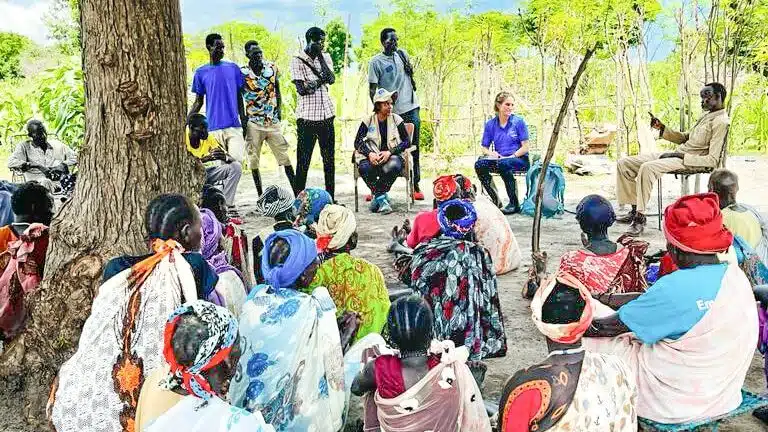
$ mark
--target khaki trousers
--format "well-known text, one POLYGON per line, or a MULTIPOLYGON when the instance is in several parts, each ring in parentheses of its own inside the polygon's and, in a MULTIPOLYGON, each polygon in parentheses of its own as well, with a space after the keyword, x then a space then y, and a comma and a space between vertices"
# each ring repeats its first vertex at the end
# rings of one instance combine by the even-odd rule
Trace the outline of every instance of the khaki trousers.
POLYGON ((660 177, 666 173, 686 168, 682 159, 676 158, 659 159, 660 153, 649 154, 627 157, 620 159, 617 166, 617 197, 620 205, 636 205, 638 212, 644 213, 654 187, 660 177))

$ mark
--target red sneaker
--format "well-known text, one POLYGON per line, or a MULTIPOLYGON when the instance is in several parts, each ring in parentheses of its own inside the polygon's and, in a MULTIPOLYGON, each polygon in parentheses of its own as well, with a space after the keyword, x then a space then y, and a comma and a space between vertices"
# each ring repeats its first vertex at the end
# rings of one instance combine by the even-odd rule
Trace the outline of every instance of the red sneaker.
POLYGON ((426 198, 425 197, 423 193, 419 191, 414 191, 413 193, 413 197, 415 200, 422 201, 426 198))
POLYGON ((373 196, 370 194, 369 194, 365 196, 365 201, 368 202, 372 201, 373 196))

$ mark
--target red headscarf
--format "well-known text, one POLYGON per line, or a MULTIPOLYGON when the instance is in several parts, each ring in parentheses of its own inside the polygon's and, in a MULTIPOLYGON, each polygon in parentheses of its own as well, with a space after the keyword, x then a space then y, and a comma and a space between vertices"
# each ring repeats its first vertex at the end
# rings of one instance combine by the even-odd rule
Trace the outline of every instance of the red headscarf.
POLYGON ((453 175, 443 175, 434 180, 433 185, 433 190, 434 198, 438 201, 446 201, 452 198, 456 193, 458 185, 453 175))
POLYGON ((682 197, 665 210, 664 221, 664 232, 668 242, 682 251, 699 254, 712 254, 724 252, 730 247, 733 241, 733 236, 723 225, 718 196, 713 193, 705 193, 682 197))

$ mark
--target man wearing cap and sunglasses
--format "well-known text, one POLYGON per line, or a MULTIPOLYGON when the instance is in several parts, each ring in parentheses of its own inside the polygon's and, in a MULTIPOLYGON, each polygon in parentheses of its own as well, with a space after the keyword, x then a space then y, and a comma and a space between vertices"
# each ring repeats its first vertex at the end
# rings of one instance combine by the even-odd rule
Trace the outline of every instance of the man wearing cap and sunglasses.
POLYGON ((380 87, 373 94, 374 112, 362 121, 355 139, 355 152, 354 156, 360 175, 371 190, 374 196, 370 206, 370 211, 387 214, 393 211, 387 194, 402 171, 404 163, 402 154, 410 145, 409 135, 405 127, 405 123, 399 115, 392 113, 394 93, 380 87))

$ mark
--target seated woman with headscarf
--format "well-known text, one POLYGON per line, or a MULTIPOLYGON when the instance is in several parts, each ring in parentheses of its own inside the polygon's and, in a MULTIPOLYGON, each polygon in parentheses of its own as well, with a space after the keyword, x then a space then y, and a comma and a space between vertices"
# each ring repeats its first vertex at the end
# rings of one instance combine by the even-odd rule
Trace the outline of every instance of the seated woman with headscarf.
POLYGON ((477 214, 477 221, 475 227, 475 235, 478 244, 488 250, 493 261, 495 270, 497 275, 505 274, 519 267, 521 260, 521 253, 516 238, 506 217, 498 207, 489 199, 483 195, 476 195, 475 190, 469 179, 463 175, 457 174, 438 177, 434 183, 435 198, 437 205, 451 199, 463 199, 472 201, 477 214))
POLYGON ((308 188, 299 193, 294 203, 294 208, 296 216, 294 223, 294 228, 304 233, 312 239, 316 239, 315 225, 319 218, 320 213, 325 206, 333 203, 333 199, 329 193, 323 189, 317 188, 308 188))
POLYGON ((721 262, 717 254, 728 250, 733 240, 732 234, 723 227, 717 196, 713 194, 701 194, 683 197, 665 209, 664 228, 668 251, 679 270, 662 277, 641 296, 615 311, 593 301, 596 317, 584 341, 587 350, 618 355, 629 365, 638 382, 638 415, 660 423, 678 424, 716 417, 737 408, 742 402, 741 390, 758 340, 758 319, 754 296, 748 278, 735 263, 721 262))
POLYGON ((248 287, 253 286, 255 282, 253 278, 253 271, 249 249, 250 247, 247 236, 242 226, 243 222, 239 217, 229 217, 227 210, 226 198, 220 189, 207 184, 203 189, 201 200, 201 208, 205 208, 211 210, 216 218, 223 226, 222 236, 223 235, 222 247, 226 254, 227 262, 239 271, 243 278, 244 283, 248 287))
POLYGON ((397 255, 394 266, 405 283, 410 277, 410 251, 400 245, 404 238, 409 248, 414 248, 420 244, 427 242, 440 234, 440 228, 437 218, 437 208, 441 203, 453 199, 459 199, 468 200, 472 202, 477 214, 477 221, 475 227, 475 236, 479 245, 486 248, 490 254, 493 262, 496 275, 507 273, 518 268, 521 261, 521 253, 515 236, 505 216, 489 199, 483 196, 476 196, 474 187, 468 178, 460 174, 439 176, 433 183, 434 204, 435 210, 420 213, 415 217, 412 230, 409 223, 404 224, 403 228, 395 227, 393 231, 393 242, 398 243, 389 247, 390 251, 394 251, 397 255))
POLYGON ((509 379, 504 387, 499 406, 499 432, 559 431, 620 432, 637 432, 636 393, 635 377, 624 363, 616 356, 586 351, 581 342, 582 336, 592 322, 593 314, 589 290, 579 279, 561 268, 547 284, 536 292, 530 306, 534 323, 540 332, 545 336, 549 353, 543 362, 519 371, 509 379))
POLYGON ((470 351, 470 360, 505 356, 507 348, 496 278, 491 258, 487 250, 474 241, 474 228, 477 218, 473 205, 469 201, 451 200, 441 204, 438 209, 438 220, 442 235, 418 246, 414 251, 411 266, 411 287, 423 297, 435 311, 435 338, 453 340, 457 346, 466 346, 470 351))
POLYGON ((197 207, 183 195, 168 194, 158 196, 147 207, 145 222, 153 254, 142 256, 124 256, 113 259, 105 266, 103 282, 93 303, 90 315, 83 328, 76 353, 60 368, 52 413, 52 422, 58 432, 70 432, 86 430, 125 430, 133 425, 136 406, 142 383, 147 376, 163 364, 162 351, 163 330, 167 317, 183 303, 210 297, 218 281, 216 273, 197 251, 201 245, 201 218, 197 207))
POLYGON ((273 225, 264 227, 253 239, 252 243, 254 275, 257 284, 264 284, 264 277, 261 265, 264 243, 267 237, 274 232, 291 229, 294 229, 293 224, 296 218, 295 214, 293 193, 289 190, 276 185, 269 185, 259 197, 256 203, 256 210, 259 215, 265 217, 273 218, 275 222, 273 225))
POLYGON ((213 295, 217 297, 211 301, 227 308, 234 314, 239 315, 246 297, 247 291, 242 273, 228 262, 226 254, 221 245, 223 240, 222 231, 222 226, 210 210, 205 208, 201 212, 202 224, 202 253, 203 257, 215 271, 219 278, 213 295))
POLYGON ((349 253, 357 247, 357 237, 355 216, 350 209, 337 205, 327 205, 321 213, 316 228, 317 236, 317 249, 321 252, 320 256, 321 264, 313 281, 305 292, 310 292, 317 287, 323 286, 328 289, 337 309, 337 314, 341 315, 344 311, 357 313, 362 320, 355 339, 360 339, 371 333, 381 333, 385 322, 390 305, 388 290, 381 270, 375 265, 361 258, 354 257, 349 253))
POLYGON ((364 397, 364 430, 409 431, 433 430, 443 432, 471 431, 476 432, 491 431, 490 421, 486 413, 481 393, 466 362, 469 355, 467 348, 463 346, 456 348, 452 341, 433 341, 433 316, 429 305, 419 296, 410 296, 396 300, 389 313, 387 322, 390 348, 398 349, 397 354, 386 347, 371 348, 364 354, 367 359, 364 368, 355 378, 352 385, 352 393, 364 397))
POLYGON ((139 398, 136 414, 136 431, 159 432, 174 430, 189 432, 215 432, 219 431, 254 432, 274 432, 274 428, 266 423, 259 412, 251 413, 231 405, 226 401, 229 385, 236 372, 241 353, 239 344, 238 323, 229 310, 198 300, 183 305, 171 314, 165 326, 163 351, 165 364, 150 375, 143 384, 139 398))
POLYGON ((566 252, 561 258, 560 267, 575 277, 588 288, 593 297, 607 303, 613 299, 614 294, 631 300, 647 289, 644 255, 650 245, 646 242, 624 235, 615 243, 608 238, 608 229, 615 222, 616 218, 612 205, 604 198, 598 195, 588 195, 577 205, 576 218, 582 230, 581 239, 584 249, 566 252), (626 293, 634 293, 630 296, 621 296, 626 293))
POLYGON ((300 292, 313 280, 318 267, 317 252, 314 242, 305 235, 294 230, 286 230, 273 233, 266 239, 262 265, 267 284, 256 287, 249 295, 240 318, 240 329, 243 352, 238 370, 243 372, 235 377, 230 387, 230 397, 234 404, 251 412, 260 411, 267 422, 278 431, 337 431, 341 428, 346 396, 344 384, 342 341, 351 339, 352 335, 345 333, 341 338, 336 319, 334 302, 324 287, 316 288, 311 295, 300 292))

